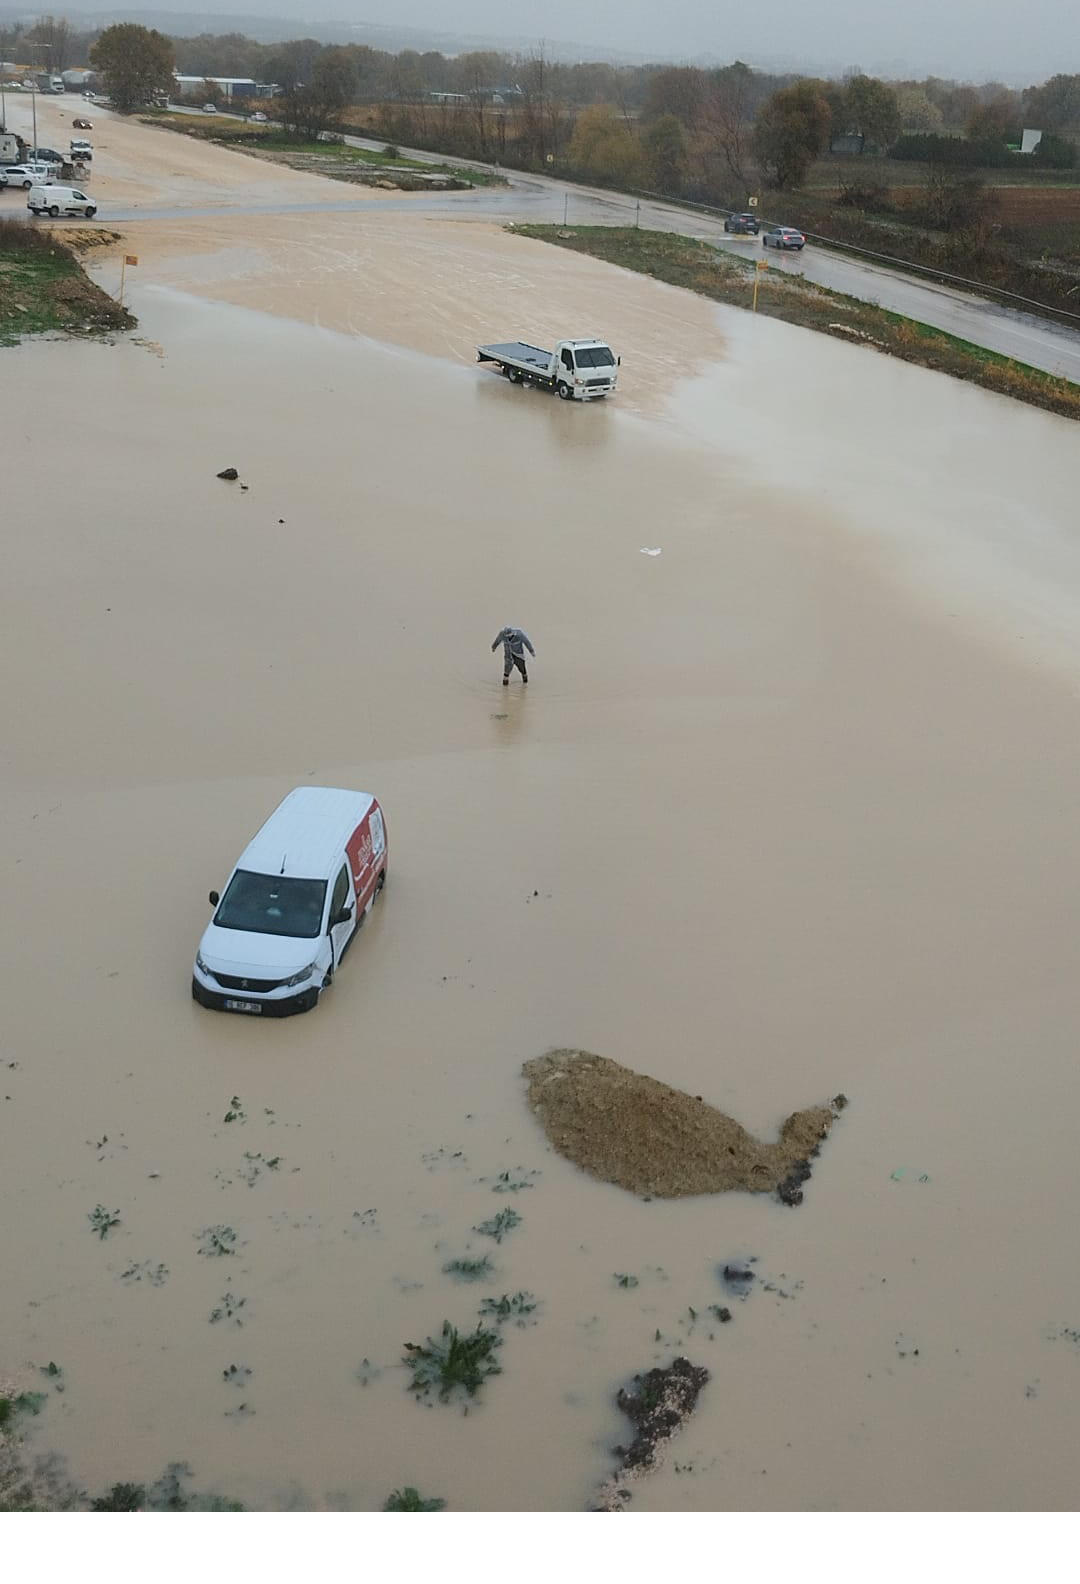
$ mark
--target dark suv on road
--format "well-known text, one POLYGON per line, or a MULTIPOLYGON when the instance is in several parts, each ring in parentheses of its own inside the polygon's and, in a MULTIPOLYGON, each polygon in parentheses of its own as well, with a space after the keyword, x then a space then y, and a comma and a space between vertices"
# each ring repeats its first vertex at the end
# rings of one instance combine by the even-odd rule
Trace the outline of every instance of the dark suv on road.
POLYGON ((724 222, 724 230, 729 233, 758 235, 760 228, 760 223, 756 215, 752 213, 739 213, 728 217, 724 222))

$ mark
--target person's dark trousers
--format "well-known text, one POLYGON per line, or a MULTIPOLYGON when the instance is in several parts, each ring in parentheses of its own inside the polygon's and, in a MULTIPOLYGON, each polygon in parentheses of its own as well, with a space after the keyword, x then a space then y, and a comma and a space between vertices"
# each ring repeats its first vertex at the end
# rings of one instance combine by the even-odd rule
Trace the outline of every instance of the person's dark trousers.
POLYGON ((511 671, 511 664, 521 672, 523 682, 527 683, 528 679, 525 661, 523 655, 512 655, 508 661, 504 662, 504 683, 508 682, 511 671))

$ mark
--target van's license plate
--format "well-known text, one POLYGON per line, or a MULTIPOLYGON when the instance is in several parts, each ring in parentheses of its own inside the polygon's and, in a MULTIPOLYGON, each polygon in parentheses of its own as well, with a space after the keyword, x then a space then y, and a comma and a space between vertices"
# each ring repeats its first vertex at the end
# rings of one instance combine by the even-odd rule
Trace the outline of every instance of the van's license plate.
POLYGON ((262 1014, 262 1004, 258 1002, 232 999, 226 999, 224 1003, 225 1009, 243 1013, 262 1014))

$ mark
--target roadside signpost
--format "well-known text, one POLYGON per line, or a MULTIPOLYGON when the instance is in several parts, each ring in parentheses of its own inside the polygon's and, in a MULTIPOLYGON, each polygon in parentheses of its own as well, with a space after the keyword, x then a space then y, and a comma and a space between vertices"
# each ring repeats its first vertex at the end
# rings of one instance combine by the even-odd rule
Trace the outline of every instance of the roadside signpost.
POLYGON ((137 266, 139 262, 138 257, 134 255, 124 255, 122 263, 122 268, 119 299, 120 305, 123 307, 126 269, 129 265, 133 267, 137 266))
POLYGON ((753 300, 752 311, 756 313, 759 285, 762 273, 768 268, 768 262, 763 259, 758 259, 756 263, 754 278, 753 300))

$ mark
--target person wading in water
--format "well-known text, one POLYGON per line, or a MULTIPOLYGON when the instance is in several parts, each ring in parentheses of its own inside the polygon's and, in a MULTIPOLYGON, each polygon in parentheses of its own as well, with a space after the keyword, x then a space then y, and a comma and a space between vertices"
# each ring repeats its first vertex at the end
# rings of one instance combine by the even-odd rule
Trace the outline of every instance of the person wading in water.
POLYGON ((535 651, 527 634, 520 628, 513 626, 505 626, 498 634, 492 644, 492 653, 502 642, 504 650, 504 666, 503 685, 508 686, 512 668, 516 667, 521 673, 523 684, 529 683, 524 655, 525 648, 535 659, 535 651))

